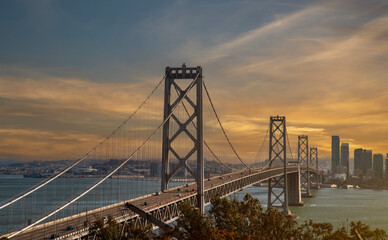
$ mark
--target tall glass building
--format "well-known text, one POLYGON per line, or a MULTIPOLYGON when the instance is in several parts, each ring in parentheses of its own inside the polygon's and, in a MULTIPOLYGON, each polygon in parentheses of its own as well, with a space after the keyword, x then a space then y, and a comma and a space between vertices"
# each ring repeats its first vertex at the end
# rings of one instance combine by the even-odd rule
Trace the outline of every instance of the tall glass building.
POLYGON ((354 173, 357 174, 363 172, 364 167, 363 166, 363 149, 361 148, 359 148, 354 150, 354 173))
POLYGON ((332 162, 331 160, 332 166, 332 174, 339 173, 340 167, 340 140, 339 136, 332 136, 332 162))
POLYGON ((340 173, 346 173, 347 179, 349 176, 349 143, 341 143, 341 165, 340 163, 341 168, 340 173))
POLYGON ((382 178, 383 176, 383 164, 384 158, 382 154, 374 154, 373 157, 373 176, 376 178, 382 178))
POLYGON ((363 150, 363 170, 366 175, 367 175, 371 174, 372 168, 373 170, 372 161, 373 161, 372 156, 372 150, 363 150))

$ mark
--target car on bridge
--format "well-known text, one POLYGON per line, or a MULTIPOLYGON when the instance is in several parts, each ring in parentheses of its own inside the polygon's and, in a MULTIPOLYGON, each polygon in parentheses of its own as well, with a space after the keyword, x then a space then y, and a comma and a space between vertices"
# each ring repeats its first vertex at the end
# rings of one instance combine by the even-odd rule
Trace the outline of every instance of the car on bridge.
POLYGON ((52 234, 50 237, 50 239, 55 239, 60 237, 59 234, 52 234))
POLYGON ((76 228, 72 225, 68 225, 66 228, 66 230, 73 230, 76 228))

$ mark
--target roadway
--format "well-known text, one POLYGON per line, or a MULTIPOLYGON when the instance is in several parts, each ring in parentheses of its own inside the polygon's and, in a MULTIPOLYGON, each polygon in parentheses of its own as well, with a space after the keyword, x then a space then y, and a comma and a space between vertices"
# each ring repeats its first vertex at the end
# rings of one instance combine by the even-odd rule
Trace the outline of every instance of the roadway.
MULTIPOLYGON (((176 202, 196 195, 196 183, 191 183, 177 187, 172 188, 164 192, 155 193, 147 195, 134 199, 93 210, 43 224, 33 227, 11 238, 13 240, 21 240, 32 239, 30 240, 50 239, 52 234, 58 234, 59 236, 54 239, 74 239, 76 235, 80 236, 88 234, 88 227, 92 225, 96 220, 111 216, 120 222, 129 219, 133 218, 137 215, 125 207, 125 202, 128 202, 136 206, 146 212, 162 207, 172 202, 176 202), (69 225, 75 226, 73 230, 66 230, 69 225), (88 226, 84 225, 87 220, 88 226)), ((244 187, 251 185, 251 184, 265 180, 271 177, 281 175, 283 172, 283 168, 265 170, 259 174, 257 171, 245 171, 227 174, 211 178, 205 180, 205 192, 227 184, 235 182, 241 179, 255 177, 254 182, 248 182, 244 187)), ((296 167, 291 167, 289 172, 297 171, 296 167)))

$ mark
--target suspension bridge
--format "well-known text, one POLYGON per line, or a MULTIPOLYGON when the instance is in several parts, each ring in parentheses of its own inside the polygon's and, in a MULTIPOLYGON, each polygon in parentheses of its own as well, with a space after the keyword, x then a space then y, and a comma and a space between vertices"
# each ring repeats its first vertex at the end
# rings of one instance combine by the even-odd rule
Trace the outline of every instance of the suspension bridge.
POLYGON ((268 128, 255 158, 251 161, 243 160, 230 140, 214 105, 203 78, 201 67, 188 67, 184 64, 180 67, 166 67, 164 76, 141 104, 121 125, 84 155, 73 163, 21 193, 0 204, 1 234, 11 239, 90 239, 89 228, 95 221, 110 216, 123 225, 133 220, 136 224, 152 224, 156 228, 165 230, 171 228, 168 223, 175 221, 179 215, 179 203, 186 202, 198 207, 202 213, 215 195, 225 197, 248 186, 264 181, 268 182, 268 207, 278 207, 286 216, 291 216, 288 206, 303 206, 302 196, 311 197, 310 188, 319 184, 318 171, 318 151, 316 147, 309 147, 308 136, 298 136, 298 148, 297 159, 293 157, 284 116, 270 116, 268 128), (98 165, 105 175, 77 174, 78 170, 98 165))

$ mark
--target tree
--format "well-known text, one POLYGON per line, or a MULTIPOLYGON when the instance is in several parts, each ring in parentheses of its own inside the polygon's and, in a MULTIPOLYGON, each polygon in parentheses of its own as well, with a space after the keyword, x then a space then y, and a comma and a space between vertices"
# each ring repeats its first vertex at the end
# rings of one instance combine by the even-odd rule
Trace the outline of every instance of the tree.
POLYGON ((357 232, 362 238, 363 239, 377 239, 375 240, 382 239, 386 239, 388 238, 386 233, 385 231, 380 229, 376 229, 373 231, 371 231, 369 226, 359 221, 356 223, 352 221, 350 224, 351 228, 350 233, 350 237, 351 235, 352 239, 358 239, 357 236, 357 232))
POLYGON ((380 229, 371 230, 369 226, 361 222, 351 222, 349 231, 343 226, 334 230, 332 223, 315 223, 311 220, 307 221, 302 224, 298 224, 295 220, 286 218, 276 208, 268 208, 265 212, 262 207, 260 201, 247 194, 241 202, 235 199, 229 200, 226 198, 217 197, 211 200, 212 205, 208 213, 204 215, 196 208, 183 201, 179 206, 180 212, 176 227, 172 231, 163 233, 160 237, 153 233, 151 225, 145 226, 136 226, 134 222, 128 222, 123 225, 119 224, 113 219, 109 217, 106 225, 102 220, 96 221, 89 231, 95 235, 96 239, 105 240, 126 240, 133 239, 144 240, 148 239, 167 240, 173 239, 186 240, 288 240, 308 240, 312 239, 323 240, 377 240, 388 239, 386 232, 380 229))
MULTIPOLYGON (((186 203, 180 205, 181 214, 177 222, 177 226, 175 230, 181 233, 179 239, 202 239, 206 240, 215 239, 252 240, 265 240, 269 239, 280 240, 284 239, 307 240, 313 239, 324 240, 334 240, 359 239, 358 235, 365 239, 388 239, 386 231, 378 229, 371 231, 368 225, 358 222, 357 223, 351 222, 349 232, 343 227, 334 230, 332 223, 315 223, 311 220, 302 224, 298 224, 295 220, 286 218, 276 208, 270 208, 266 211, 263 210, 260 201, 247 194, 241 202, 234 199, 221 198, 217 197, 211 200, 212 205, 207 215, 202 215, 199 210, 186 203)), ((170 233, 166 233, 159 239, 170 239, 173 235, 170 233)))
MULTIPOLYGON (((180 215, 177 221, 177 225, 174 231, 180 235, 179 239, 206 239, 213 240, 233 239, 230 234, 224 231, 214 228, 210 219, 206 215, 202 215, 199 209, 193 207, 187 203, 184 202, 180 204, 180 215)), ((167 233, 161 236, 163 240, 167 236, 172 236, 174 233, 167 233)))
POLYGON ((127 222, 123 225, 119 224, 116 220, 109 216, 106 224, 102 219, 96 221, 90 229, 90 235, 95 236, 95 239, 100 240, 142 240, 153 239, 155 235, 152 231, 152 227, 150 225, 142 226, 136 226, 134 222, 130 221, 127 222))
POLYGON ((106 240, 104 239, 114 240, 119 239, 120 235, 120 227, 116 220, 109 216, 107 220, 107 223, 105 224, 104 220, 100 219, 96 221, 90 229, 90 234, 96 236, 96 239, 106 240))

